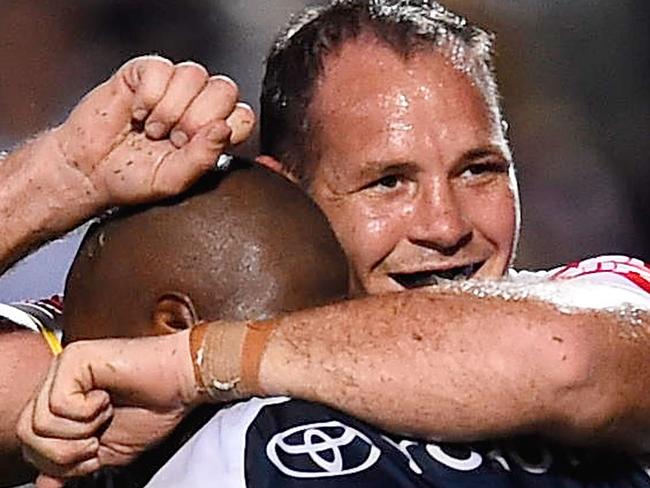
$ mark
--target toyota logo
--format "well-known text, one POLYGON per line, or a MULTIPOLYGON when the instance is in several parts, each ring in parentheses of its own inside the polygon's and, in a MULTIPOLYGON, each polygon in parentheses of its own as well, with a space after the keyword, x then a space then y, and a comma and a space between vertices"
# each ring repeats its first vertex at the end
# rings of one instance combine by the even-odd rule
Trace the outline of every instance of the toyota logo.
POLYGON ((314 478, 342 476, 361 472, 371 467, 380 458, 380 451, 367 436, 355 429, 336 421, 328 421, 295 427, 275 435, 269 442, 266 449, 267 455, 270 460, 283 474, 297 478, 314 478))

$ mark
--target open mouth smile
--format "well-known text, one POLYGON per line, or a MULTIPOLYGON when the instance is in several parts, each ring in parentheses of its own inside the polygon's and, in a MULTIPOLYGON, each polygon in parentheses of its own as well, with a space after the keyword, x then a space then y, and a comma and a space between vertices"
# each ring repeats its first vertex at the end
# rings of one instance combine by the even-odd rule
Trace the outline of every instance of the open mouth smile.
POLYGON ((472 277, 484 263, 484 261, 442 270, 431 270, 408 273, 389 273, 389 277, 406 289, 411 289, 439 284, 450 281, 462 281, 472 277))

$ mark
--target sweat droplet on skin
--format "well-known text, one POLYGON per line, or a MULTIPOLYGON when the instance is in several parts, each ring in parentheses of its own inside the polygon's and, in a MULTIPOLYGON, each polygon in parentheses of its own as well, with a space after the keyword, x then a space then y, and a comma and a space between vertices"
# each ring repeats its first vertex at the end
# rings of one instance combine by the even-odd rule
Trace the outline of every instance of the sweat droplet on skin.
POLYGON ((406 123, 402 122, 393 122, 389 123, 389 130, 392 131, 412 131, 413 129, 413 125, 411 124, 406 123))
POLYGON ((396 105, 401 108, 403 109, 407 109, 410 107, 410 103, 408 97, 403 93, 398 93, 397 96, 396 105))
POLYGON ((370 222, 368 231, 373 234, 377 235, 382 233, 386 227, 386 222, 383 220, 374 220, 370 222))

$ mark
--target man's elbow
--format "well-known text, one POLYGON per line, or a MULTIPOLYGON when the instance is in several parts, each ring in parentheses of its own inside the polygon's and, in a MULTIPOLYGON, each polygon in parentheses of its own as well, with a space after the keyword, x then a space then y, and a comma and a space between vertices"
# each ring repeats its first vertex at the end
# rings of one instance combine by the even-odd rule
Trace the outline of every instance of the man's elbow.
POLYGON ((562 332, 556 332, 546 343, 544 355, 549 362, 547 370, 550 380, 546 400, 549 407, 548 432, 542 432, 572 443, 583 444, 598 444, 618 428, 617 421, 625 415, 626 404, 622 400, 618 390, 618 382, 625 380, 621 376, 620 364, 611 359, 616 356, 611 353, 611 348, 616 346, 609 340, 608 326, 604 326, 599 330, 589 321, 594 319, 586 314, 576 314, 562 332))

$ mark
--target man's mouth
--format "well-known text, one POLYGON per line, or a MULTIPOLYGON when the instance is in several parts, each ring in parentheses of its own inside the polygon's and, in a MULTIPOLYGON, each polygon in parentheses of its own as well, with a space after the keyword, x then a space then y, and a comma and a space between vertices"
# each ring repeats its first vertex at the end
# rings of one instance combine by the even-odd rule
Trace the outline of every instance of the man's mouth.
POLYGON ((414 272, 408 273, 389 273, 389 277, 406 289, 410 289, 440 284, 444 282, 453 281, 461 281, 466 280, 472 277, 485 262, 479 262, 452 268, 414 272))

